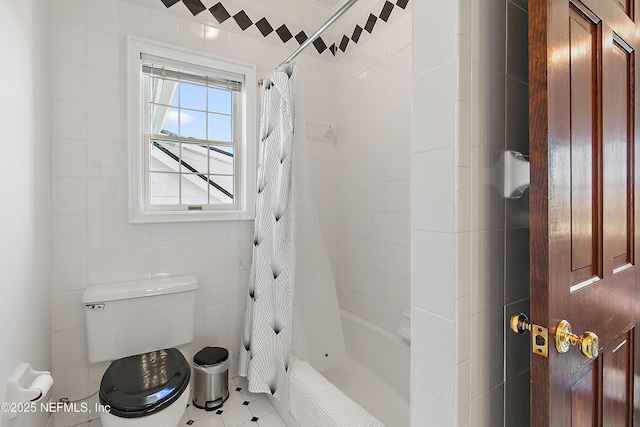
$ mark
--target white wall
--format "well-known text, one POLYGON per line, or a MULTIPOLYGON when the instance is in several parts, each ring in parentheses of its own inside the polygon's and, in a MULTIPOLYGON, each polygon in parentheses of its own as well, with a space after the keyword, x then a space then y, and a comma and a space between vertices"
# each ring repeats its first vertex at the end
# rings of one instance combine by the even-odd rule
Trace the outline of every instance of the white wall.
MULTIPOLYGON (((5 402, 5 381, 20 362, 29 362, 38 370, 50 369, 49 303, 50 299, 49 266, 50 225, 49 156, 49 120, 48 9, 38 0, 13 1, 1 0, 0 5, 0 55, 3 59, 0 75, 3 85, 0 107, 0 128, 2 132, 2 154, 0 158, 0 192, 3 202, 0 211, 0 270, 3 274, 0 289, 0 322, 2 334, 0 357, 0 402, 5 402)), ((42 418, 27 420, 23 414, 13 425, 44 425, 42 418)))
POLYGON ((336 82, 335 110, 337 115, 338 140, 334 154, 325 161, 325 168, 331 169, 329 190, 335 198, 336 224, 336 261, 334 270, 340 305, 349 311, 395 334, 400 326, 402 312, 410 309, 410 128, 412 42, 411 35, 411 2, 406 10, 395 7, 388 22, 378 20, 372 34, 363 31, 358 44, 350 43, 345 53, 339 53, 335 64, 336 82))
MULTIPOLYGON (((126 89, 123 56, 126 35, 131 34, 254 64, 259 78, 286 58, 294 48, 295 40, 283 45, 274 33, 265 40, 254 26, 243 33, 230 20, 218 29, 192 16, 180 2, 167 11, 159 0, 146 5, 117 0, 51 0, 52 200, 53 241, 52 246, 52 361, 55 380, 54 397, 80 398, 95 392, 107 364, 88 364, 84 310, 79 298, 87 284, 140 279, 166 274, 196 274, 201 282, 197 300, 195 341, 184 349, 188 356, 210 344, 236 348, 240 342, 240 333, 251 254, 252 222, 226 221, 177 224, 128 224, 126 213, 126 89)), ((322 96, 332 92, 330 61, 307 54, 299 59, 305 102, 311 108, 307 115, 308 122, 323 121, 328 110, 322 96)), ((81 414, 55 416, 56 426, 66 426, 85 421, 88 416, 81 414)), ((319 143, 310 151, 317 153, 323 146, 319 143)))

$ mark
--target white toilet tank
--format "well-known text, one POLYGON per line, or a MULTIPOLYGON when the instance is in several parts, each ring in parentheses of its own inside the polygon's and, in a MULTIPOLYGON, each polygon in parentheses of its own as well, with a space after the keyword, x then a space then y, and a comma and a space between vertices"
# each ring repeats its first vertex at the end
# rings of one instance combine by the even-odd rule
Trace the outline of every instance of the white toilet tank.
POLYGON ((85 307, 88 343, 88 358, 91 363, 114 360, 128 356, 182 345, 193 341, 196 292, 199 286, 196 276, 180 276, 109 284, 89 285, 84 291, 82 301, 85 307))

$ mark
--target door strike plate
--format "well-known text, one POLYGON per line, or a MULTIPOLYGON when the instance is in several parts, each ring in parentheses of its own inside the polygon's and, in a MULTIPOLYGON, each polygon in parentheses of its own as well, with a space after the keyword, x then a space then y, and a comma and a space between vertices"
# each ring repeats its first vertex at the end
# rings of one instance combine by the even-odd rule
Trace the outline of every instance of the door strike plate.
POLYGON ((530 330, 532 336, 532 352, 544 357, 548 357, 548 329, 542 326, 531 324, 528 318, 523 312, 517 315, 514 315, 511 319, 511 329, 518 334, 523 334, 530 330))
POLYGON ((531 325, 532 341, 532 352, 536 354, 540 355, 544 357, 548 357, 548 329, 544 327, 537 325, 531 325))

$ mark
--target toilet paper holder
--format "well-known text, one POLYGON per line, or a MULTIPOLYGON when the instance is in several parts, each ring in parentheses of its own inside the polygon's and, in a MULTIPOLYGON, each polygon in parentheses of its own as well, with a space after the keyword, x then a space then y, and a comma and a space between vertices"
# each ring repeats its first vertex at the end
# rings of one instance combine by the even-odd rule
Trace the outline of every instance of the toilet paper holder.
MULTIPOLYGON (((49 371, 37 371, 33 369, 29 363, 21 363, 14 371, 9 378, 6 387, 6 401, 10 404, 21 404, 29 402, 36 402, 42 399, 48 392, 53 384, 53 379, 49 371)), ((8 419, 14 418, 19 412, 7 412, 8 419)))

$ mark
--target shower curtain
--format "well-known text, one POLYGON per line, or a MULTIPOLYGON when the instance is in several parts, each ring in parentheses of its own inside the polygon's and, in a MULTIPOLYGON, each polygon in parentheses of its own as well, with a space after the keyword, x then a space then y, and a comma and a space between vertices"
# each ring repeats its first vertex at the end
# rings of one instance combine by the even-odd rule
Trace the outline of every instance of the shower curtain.
POLYGON ((288 407, 288 374, 291 333, 292 307, 295 266, 293 167, 296 83, 297 73, 295 65, 291 64, 269 73, 265 78, 261 90, 260 142, 258 160, 258 183, 252 261, 250 275, 247 308, 245 314, 243 335, 239 358, 239 374, 248 378, 250 392, 271 393, 288 407))
POLYGON ((261 90, 260 142, 258 164, 258 188, 252 259, 242 341, 239 354, 239 374, 248 378, 250 392, 271 393, 289 408, 289 357, 291 351, 320 371, 344 363, 346 353, 334 278, 325 247, 312 195, 308 158, 305 120, 297 84, 297 72, 294 63, 266 75, 261 90))

